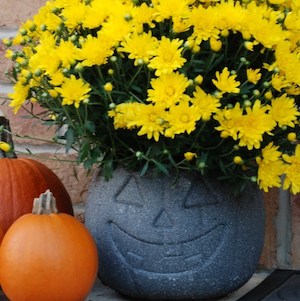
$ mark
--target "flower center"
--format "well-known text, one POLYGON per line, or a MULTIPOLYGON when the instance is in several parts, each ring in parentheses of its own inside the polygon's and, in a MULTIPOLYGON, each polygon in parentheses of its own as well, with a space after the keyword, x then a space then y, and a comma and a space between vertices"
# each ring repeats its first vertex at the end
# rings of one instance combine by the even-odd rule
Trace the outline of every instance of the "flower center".
POLYGON ((180 120, 185 123, 187 123, 189 120, 189 116, 185 114, 181 116, 180 120))
POLYGON ((174 94, 174 89, 172 87, 168 87, 166 90, 166 94, 169 96, 173 96, 174 94))
POLYGON ((173 54, 169 52, 169 54, 167 51, 165 54, 164 52, 163 59, 166 61, 172 61, 173 57, 173 54))
POLYGON ((157 118, 157 115, 153 113, 152 112, 149 116, 149 120, 152 122, 156 122, 157 118))

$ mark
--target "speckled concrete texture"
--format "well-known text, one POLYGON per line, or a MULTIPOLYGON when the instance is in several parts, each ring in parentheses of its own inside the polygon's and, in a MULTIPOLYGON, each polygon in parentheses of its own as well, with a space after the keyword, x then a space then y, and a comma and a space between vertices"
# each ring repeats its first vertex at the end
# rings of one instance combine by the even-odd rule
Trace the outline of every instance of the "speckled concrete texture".
MULTIPOLYGON (((103 285, 98 278, 93 289, 93 290, 86 300, 87 301, 120 301, 131 300, 120 295, 108 287, 103 285)), ((235 301, 237 300, 255 287, 263 281, 270 273, 270 271, 257 271, 244 286, 227 296, 216 300, 218 301, 235 301)))

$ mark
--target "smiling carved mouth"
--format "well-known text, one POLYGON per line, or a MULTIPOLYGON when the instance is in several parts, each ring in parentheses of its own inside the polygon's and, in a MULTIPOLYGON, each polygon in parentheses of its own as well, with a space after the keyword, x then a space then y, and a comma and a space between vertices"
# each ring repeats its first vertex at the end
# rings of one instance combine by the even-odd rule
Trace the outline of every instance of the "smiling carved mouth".
MULTIPOLYGON (((189 240, 173 243, 156 242, 154 243, 149 240, 137 238, 127 232, 114 223, 110 222, 110 230, 112 235, 113 243, 119 254, 123 262, 126 262, 132 269, 137 270, 158 273, 178 273, 192 270, 195 265, 206 265, 213 260, 214 256, 218 248, 222 243, 226 226, 223 224, 216 225, 205 232, 189 240), (211 243, 215 240, 215 244, 211 243)), ((171 235, 171 232, 165 234, 171 235)))

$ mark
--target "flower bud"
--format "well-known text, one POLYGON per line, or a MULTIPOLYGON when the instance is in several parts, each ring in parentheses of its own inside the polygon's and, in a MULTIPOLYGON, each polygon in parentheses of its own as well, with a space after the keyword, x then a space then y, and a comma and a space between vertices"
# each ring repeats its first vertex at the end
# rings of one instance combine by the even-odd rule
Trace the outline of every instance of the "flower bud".
POLYGON ((271 91, 267 91, 264 95, 264 97, 268 100, 270 100, 274 97, 273 96, 271 91))
POLYGON ((297 137, 296 133, 295 132, 291 132, 289 133, 288 133, 287 137, 288 141, 292 142, 296 141, 297 137))
POLYGON ((184 156, 185 160, 189 161, 194 160, 192 159, 197 157, 197 154, 192 152, 187 152, 183 154, 185 155, 184 156))
POLYGON ((115 56, 111 56, 110 59, 111 62, 115 63, 117 61, 117 57, 115 56))
POLYGON ((199 75, 195 77, 194 82, 199 85, 201 85, 203 81, 203 76, 199 74, 199 75))
POLYGON ((11 151, 11 147, 10 144, 6 143, 7 142, 0 141, 0 150, 4 151, 5 152, 9 152, 11 151))
POLYGON ((169 154, 169 150, 168 149, 164 149, 163 152, 163 154, 168 155, 169 154))
POLYGON ((221 50, 222 46, 222 42, 219 40, 212 38, 210 38, 210 46, 213 51, 218 52, 221 50))
POLYGON ((254 91, 253 89, 253 94, 256 98, 257 97, 260 95, 260 91, 256 89, 254 91))
POLYGON ((43 23, 40 27, 41 32, 42 31, 46 31, 47 30, 47 26, 44 24, 43 23))
POLYGON ((224 37, 228 37, 229 35, 229 30, 225 29, 221 31, 221 36, 224 37))
POLYGON ((37 26, 36 24, 32 23, 29 28, 30 31, 33 32, 36 30, 37 26))
POLYGON ((43 72, 40 68, 39 68, 35 70, 34 73, 35 76, 41 76, 43 72))
POLYGON ((110 103, 109 105, 109 109, 112 110, 114 110, 116 108, 116 104, 114 103, 110 103))
POLYGON ((75 67, 74 68, 76 72, 80 72, 83 71, 84 67, 83 67, 82 63, 77 63, 75 67))
POLYGON ((140 58, 137 60, 137 64, 140 66, 144 65, 144 60, 140 58))
POLYGON ((103 87, 106 92, 111 92, 113 90, 113 86, 111 82, 107 82, 103 87))
POLYGON ((206 163, 202 161, 201 160, 198 164, 198 168, 201 170, 205 169, 206 167, 206 163))
POLYGON ((236 156, 233 158, 233 162, 238 165, 239 165, 243 164, 243 160, 240 156, 236 156))
POLYGON ((10 47, 12 44, 12 40, 7 38, 5 38, 2 40, 3 44, 7 47, 10 47))
POLYGON ((27 30, 25 28, 21 28, 19 31, 22 36, 28 35, 27 34, 27 30))
POLYGON ((251 107, 252 104, 250 100, 245 100, 243 104, 244 104, 245 107, 251 107))
POLYGON ((192 52, 194 53, 198 53, 200 50, 200 46, 198 45, 194 45, 192 48, 192 52))
POLYGON ((138 159, 141 159, 143 155, 143 153, 141 151, 137 151, 135 154, 138 159))
POLYGON ((129 14, 125 14, 124 17, 125 20, 128 21, 132 20, 132 16, 129 14))

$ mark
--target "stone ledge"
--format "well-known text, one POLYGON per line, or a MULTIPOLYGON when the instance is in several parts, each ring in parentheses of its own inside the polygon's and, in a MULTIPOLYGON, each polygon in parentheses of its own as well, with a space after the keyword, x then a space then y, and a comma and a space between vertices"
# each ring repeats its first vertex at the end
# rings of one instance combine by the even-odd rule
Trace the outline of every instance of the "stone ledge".
MULTIPOLYGON (((120 295, 108 287, 102 284, 102 282, 98 279, 97 279, 91 292, 85 301, 98 301, 102 300, 107 301, 125 301, 130 299, 120 295)), ((247 283, 239 289, 231 294, 223 298, 218 299, 215 301, 235 301, 243 296, 259 284, 269 275, 271 271, 257 271, 247 283)), ((0 290, 0 301, 8 301, 8 300, 0 290)))
POLYGON ((4 39, 5 38, 14 38, 12 37, 16 36, 17 32, 17 27, 0 27, 0 40, 4 39))
POLYGON ((8 93, 12 93, 13 91, 13 87, 10 83, 2 82, 0 80, 0 97, 6 97, 8 93))

